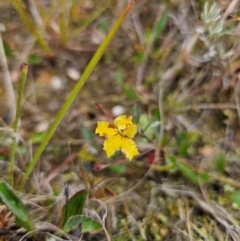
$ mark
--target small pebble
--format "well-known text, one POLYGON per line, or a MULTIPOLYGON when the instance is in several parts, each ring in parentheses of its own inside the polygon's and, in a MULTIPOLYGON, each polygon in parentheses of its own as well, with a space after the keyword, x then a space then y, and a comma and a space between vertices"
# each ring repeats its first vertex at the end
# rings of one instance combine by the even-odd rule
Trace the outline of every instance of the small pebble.
POLYGON ((37 132, 41 132, 46 131, 49 127, 49 122, 47 121, 41 121, 40 123, 36 125, 35 130, 37 132))
POLYGON ((125 111, 125 108, 124 107, 120 105, 117 105, 113 107, 112 110, 113 115, 116 116, 122 115, 125 111))
POLYGON ((79 71, 74 68, 71 67, 66 70, 67 74, 68 77, 75 81, 78 81, 79 80, 81 75, 79 71))
POLYGON ((51 86, 53 90, 60 90, 64 88, 64 83, 63 79, 57 76, 53 76, 50 81, 50 86, 51 86))

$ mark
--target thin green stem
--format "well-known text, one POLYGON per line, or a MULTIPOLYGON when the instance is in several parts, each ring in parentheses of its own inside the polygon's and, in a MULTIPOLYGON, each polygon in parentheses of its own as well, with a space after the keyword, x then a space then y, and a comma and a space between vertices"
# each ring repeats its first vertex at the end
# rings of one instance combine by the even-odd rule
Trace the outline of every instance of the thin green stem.
POLYGON ((17 101, 16 115, 15 118, 13 125, 13 133, 14 131, 13 142, 11 148, 10 157, 11 169, 10 174, 11 172, 11 185, 13 188, 14 182, 14 175, 15 157, 16 147, 17 143, 16 136, 19 120, 21 111, 21 107, 23 95, 25 85, 28 71, 28 65, 24 63, 23 65, 21 77, 20 82, 19 93, 17 101))
POLYGON ((63 105, 57 116, 47 132, 42 142, 36 152, 33 158, 29 164, 27 168, 24 176, 20 184, 20 190, 22 189, 33 170, 37 163, 46 146, 66 113, 78 94, 82 87, 97 64, 105 51, 107 47, 113 38, 117 31, 121 25, 128 12, 129 12, 134 2, 135 1, 131 1, 118 19, 117 21, 110 31, 106 38, 99 47, 97 51, 86 68, 83 74, 68 97, 66 101, 63 105))

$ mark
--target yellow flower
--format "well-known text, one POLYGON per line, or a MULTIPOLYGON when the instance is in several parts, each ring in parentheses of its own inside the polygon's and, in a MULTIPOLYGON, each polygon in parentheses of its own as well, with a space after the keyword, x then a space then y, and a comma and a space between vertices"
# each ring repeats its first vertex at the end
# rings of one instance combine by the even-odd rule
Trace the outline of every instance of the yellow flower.
POLYGON ((137 132, 137 125, 133 124, 131 116, 127 117, 126 115, 121 115, 114 120, 114 126, 112 125, 108 122, 102 121, 98 121, 98 124, 95 133, 105 137, 106 139, 104 142, 103 149, 104 149, 106 153, 108 158, 112 156, 116 151, 121 150, 126 156, 131 161, 133 157, 139 154, 137 147, 134 141, 132 140, 137 132))

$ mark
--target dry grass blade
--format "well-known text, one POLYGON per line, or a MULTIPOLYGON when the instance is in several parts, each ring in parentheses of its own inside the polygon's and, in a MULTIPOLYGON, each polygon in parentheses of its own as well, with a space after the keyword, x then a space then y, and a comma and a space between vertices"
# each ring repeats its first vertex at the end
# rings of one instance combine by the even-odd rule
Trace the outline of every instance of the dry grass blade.
POLYGON ((2 39, 1 30, 0 32, 0 63, 2 68, 3 76, 3 81, 5 88, 7 98, 6 102, 8 109, 5 118, 6 123, 12 123, 14 119, 16 111, 16 100, 14 91, 11 78, 8 67, 7 59, 5 53, 2 39))

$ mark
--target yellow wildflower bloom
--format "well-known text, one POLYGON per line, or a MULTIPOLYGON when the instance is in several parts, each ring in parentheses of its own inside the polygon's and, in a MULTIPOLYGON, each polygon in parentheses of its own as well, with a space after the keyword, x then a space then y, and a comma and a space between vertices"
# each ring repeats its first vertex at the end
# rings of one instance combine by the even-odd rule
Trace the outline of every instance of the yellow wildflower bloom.
POLYGON ((103 149, 104 149, 106 153, 108 158, 112 156, 116 151, 121 150, 126 156, 131 161, 133 157, 139 154, 137 147, 135 143, 132 139, 136 135, 137 131, 137 125, 133 124, 131 116, 127 117, 126 115, 121 115, 114 120, 114 126, 112 125, 108 122, 102 121, 98 121, 98 124, 95 133, 105 137, 106 139, 104 142, 103 149))

